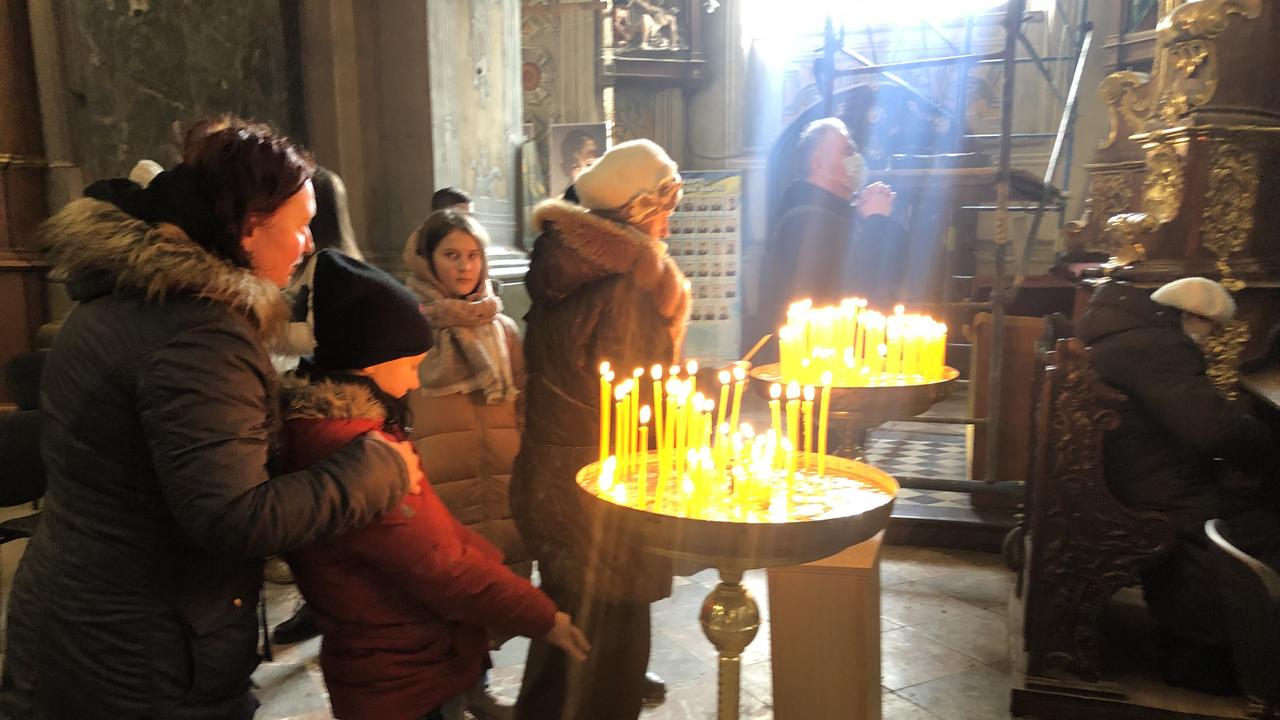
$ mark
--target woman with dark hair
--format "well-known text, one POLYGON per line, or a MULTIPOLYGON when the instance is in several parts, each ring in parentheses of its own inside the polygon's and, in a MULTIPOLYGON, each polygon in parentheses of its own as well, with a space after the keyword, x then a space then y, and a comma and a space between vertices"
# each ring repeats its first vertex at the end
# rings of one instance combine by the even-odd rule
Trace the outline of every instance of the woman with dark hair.
POLYGON ((48 221, 41 231, 52 261, 78 305, 68 317, 49 355, 43 378, 43 444, 49 487, 40 525, 18 569, 11 598, 0 716, 31 718, 103 718, 249 719, 257 704, 250 691, 250 675, 258 661, 256 607, 262 579, 262 558, 361 527, 397 503, 422 477, 411 448, 366 434, 305 470, 271 477, 278 388, 265 345, 289 317, 281 290, 311 240, 308 225, 314 213, 313 164, 307 153, 264 125, 229 120, 190 136, 182 164, 157 176, 145 189, 127 182, 98 183, 48 221))
MULTIPOLYGON (((454 208, 434 212, 419 230, 413 252, 406 251, 404 259, 411 272, 406 284, 423 302, 423 310, 436 339, 420 368, 421 387, 409 396, 409 405, 415 420, 412 434, 431 484, 454 516, 501 550, 507 565, 523 577, 531 575, 531 559, 514 524, 508 494, 513 462, 520 445, 520 398, 524 383, 524 361, 516 322, 502 313, 503 305, 491 286, 485 252, 489 237, 481 225, 466 213, 454 208)), ((466 694, 467 709, 479 720, 511 716, 509 708, 502 707, 482 684, 466 694)))

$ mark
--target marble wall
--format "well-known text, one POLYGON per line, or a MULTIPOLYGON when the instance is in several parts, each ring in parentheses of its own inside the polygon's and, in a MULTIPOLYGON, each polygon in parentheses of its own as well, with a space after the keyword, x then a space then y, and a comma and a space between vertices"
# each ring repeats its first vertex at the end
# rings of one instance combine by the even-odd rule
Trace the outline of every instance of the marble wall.
POLYGON ((147 156, 167 164, 173 159, 182 127, 203 115, 227 111, 265 121, 296 135, 302 134, 299 64, 294 56, 297 37, 289 3, 278 0, 240 0, 214 3, 191 0, 62 0, 57 8, 72 138, 76 143, 75 154, 87 180, 127 173, 136 160, 147 156))

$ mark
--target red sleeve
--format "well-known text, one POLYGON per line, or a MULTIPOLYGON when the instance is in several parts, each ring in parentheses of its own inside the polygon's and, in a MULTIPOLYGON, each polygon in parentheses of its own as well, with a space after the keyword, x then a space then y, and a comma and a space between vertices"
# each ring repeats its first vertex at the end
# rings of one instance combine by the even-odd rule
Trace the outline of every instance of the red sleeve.
POLYGON ((294 419, 286 422, 284 426, 283 459, 286 473, 305 468, 334 453, 362 434, 379 429, 381 423, 367 419, 294 419))
POLYGON ((503 565, 501 553, 477 535, 461 527, 428 484, 420 495, 407 496, 400 507, 386 513, 381 521, 365 528, 359 535, 359 542, 348 543, 349 550, 387 575, 419 601, 447 617, 461 620, 506 634, 541 638, 552 629, 557 608, 546 595, 503 565))

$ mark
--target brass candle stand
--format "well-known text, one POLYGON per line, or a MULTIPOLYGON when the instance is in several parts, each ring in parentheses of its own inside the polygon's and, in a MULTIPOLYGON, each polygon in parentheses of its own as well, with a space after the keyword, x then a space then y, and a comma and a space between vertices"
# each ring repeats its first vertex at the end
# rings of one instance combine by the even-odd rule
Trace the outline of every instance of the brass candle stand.
MULTIPOLYGON (((928 411, 933 405, 949 396, 952 387, 960 372, 955 368, 945 367, 941 379, 905 384, 887 384, 863 386, 833 386, 831 393, 830 426, 833 434, 838 441, 832 453, 841 457, 858 460, 863 459, 866 431, 888 421, 910 419, 928 411)), ((781 374, 778 362, 752 367, 749 372, 751 378, 759 381, 750 385, 767 399, 770 385, 776 383, 786 385, 788 381, 781 374)))
MULTIPOLYGON (((592 463, 578 472, 577 482, 589 512, 606 514, 609 523, 617 523, 626 535, 647 550, 677 559, 689 560, 717 568, 721 581, 706 597, 700 609, 700 623, 707 638, 718 651, 717 720, 733 720, 739 717, 741 654, 758 633, 760 622, 759 606, 741 582, 745 570, 799 564, 825 558, 872 537, 886 526, 899 488, 892 476, 863 463, 828 455, 823 476, 801 471, 789 488, 777 481, 767 506, 745 507, 731 497, 690 511, 688 504, 670 496, 659 506, 648 486, 642 497, 650 498, 643 509, 616 502, 614 494, 600 488, 600 463, 592 463)), ((617 481, 637 483, 635 475, 617 481)), ((651 487, 653 478, 646 477, 646 485, 651 487)))

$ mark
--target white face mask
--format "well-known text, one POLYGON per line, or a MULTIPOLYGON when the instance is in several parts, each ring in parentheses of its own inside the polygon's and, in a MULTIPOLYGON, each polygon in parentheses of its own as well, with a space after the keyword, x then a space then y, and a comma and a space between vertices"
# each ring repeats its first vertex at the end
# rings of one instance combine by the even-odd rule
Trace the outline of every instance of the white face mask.
POLYGON ((845 172, 855 193, 861 190, 866 184, 868 171, 863 156, 856 152, 851 155, 844 157, 843 162, 845 172))
POLYGON ((1193 340, 1199 347, 1204 348, 1210 337, 1216 329, 1216 324, 1211 320, 1184 312, 1181 317, 1181 325, 1185 334, 1193 340))

